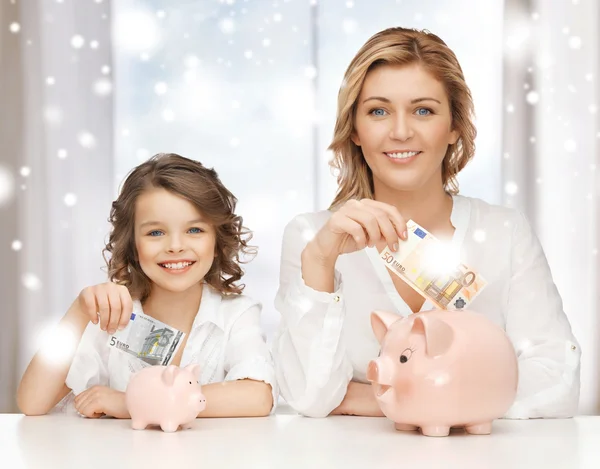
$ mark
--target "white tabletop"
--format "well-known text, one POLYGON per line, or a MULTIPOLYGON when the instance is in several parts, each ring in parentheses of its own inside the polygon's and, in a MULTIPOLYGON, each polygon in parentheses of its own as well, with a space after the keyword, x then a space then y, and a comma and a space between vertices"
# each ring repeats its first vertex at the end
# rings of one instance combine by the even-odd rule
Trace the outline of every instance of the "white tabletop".
POLYGON ((158 429, 135 431, 130 429, 130 420, 103 419, 93 420, 74 416, 54 415, 31 417, 15 414, 0 414, 0 467, 9 469, 32 468, 56 469, 85 468, 119 469, 150 468, 254 468, 340 468, 415 469, 420 468, 501 469, 571 469, 600 467, 600 417, 579 417, 563 420, 495 421, 492 435, 484 436, 469 435, 454 429, 449 437, 427 437, 415 432, 396 432, 391 421, 384 418, 372 418, 337 416, 320 419, 304 418, 283 408, 278 414, 264 418, 240 419, 198 419, 192 429, 166 434, 158 429))

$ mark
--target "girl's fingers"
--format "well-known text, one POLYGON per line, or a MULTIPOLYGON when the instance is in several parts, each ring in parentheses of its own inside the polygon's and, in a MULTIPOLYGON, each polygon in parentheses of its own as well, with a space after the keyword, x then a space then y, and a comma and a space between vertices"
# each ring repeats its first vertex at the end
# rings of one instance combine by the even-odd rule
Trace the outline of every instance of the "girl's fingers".
POLYGON ((100 326, 102 330, 106 331, 107 327, 110 317, 110 311, 109 300, 106 290, 100 289, 95 292, 95 297, 99 313, 100 313, 100 326))
POLYGON ((129 292, 127 288, 123 286, 124 287, 119 287, 119 294, 122 308, 120 318, 118 324, 118 329, 121 330, 125 328, 130 320, 133 310, 133 302, 129 292))
POLYGON ((98 323, 98 319, 97 308, 95 298, 93 291, 89 288, 85 288, 80 295, 80 303, 85 313, 95 325, 98 323))
POLYGON ((113 334, 116 332, 120 319, 122 311, 122 307, 120 294, 116 288, 109 288, 107 294, 108 299, 110 308, 110 318, 107 327, 107 331, 109 334, 113 334))

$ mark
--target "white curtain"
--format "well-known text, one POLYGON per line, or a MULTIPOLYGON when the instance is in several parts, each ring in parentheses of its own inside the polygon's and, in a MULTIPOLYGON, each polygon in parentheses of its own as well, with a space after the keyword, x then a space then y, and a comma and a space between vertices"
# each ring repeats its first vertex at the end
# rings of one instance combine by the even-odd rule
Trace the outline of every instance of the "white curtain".
POLYGON ((561 2, 506 0, 505 41, 503 167, 504 204, 523 209, 532 222, 544 247, 556 283, 564 301, 564 307, 582 347, 582 378, 580 412, 597 414, 600 410, 600 348, 597 344, 600 339, 600 210, 600 127, 598 119, 600 60, 600 7, 596 0, 574 0, 561 2))
POLYGON ((13 189, 2 204, 2 303, 0 311, 1 334, 0 411, 16 410, 14 399, 18 379, 38 345, 44 330, 59 319, 82 288, 105 279, 101 254, 102 240, 108 231, 107 220, 113 189, 110 13, 109 2, 62 2, 39 0, 12 2, 2 0, 0 4, 1 36, 0 45, 3 116, 0 125, 3 146, 2 165, 11 176, 13 189))

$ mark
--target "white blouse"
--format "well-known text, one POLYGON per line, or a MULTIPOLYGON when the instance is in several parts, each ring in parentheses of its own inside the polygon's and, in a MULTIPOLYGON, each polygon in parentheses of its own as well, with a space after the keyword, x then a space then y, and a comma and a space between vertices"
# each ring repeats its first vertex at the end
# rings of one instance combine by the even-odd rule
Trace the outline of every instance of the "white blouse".
MULTIPOLYGON (((261 304, 243 295, 224 296, 205 283, 201 302, 183 351, 180 366, 184 367, 190 364, 199 364, 201 368, 199 381, 202 385, 215 382, 230 381, 248 378, 270 384, 272 388, 274 410, 278 398, 278 394, 272 358, 265 341, 260 322, 261 304)), ((66 379, 66 385, 73 390, 56 406, 55 411, 74 412, 73 402, 74 396, 95 385, 104 385, 120 391, 125 391, 131 376, 145 366, 138 358, 107 346, 109 334, 90 322, 83 334, 66 379)), ((134 301, 134 312, 143 312, 140 302, 134 301)))
MULTIPOLYGON (((504 418, 568 417, 575 414, 578 406, 580 381, 580 347, 573 335, 541 245, 524 215, 517 210, 489 204, 478 199, 454 195, 451 222, 455 229, 451 247, 460 252, 461 260, 481 274, 489 284, 467 308, 485 315, 504 329, 514 345, 518 358, 519 382, 516 400, 504 418)), ((345 395, 349 381, 365 382, 368 362, 378 356, 379 345, 370 327, 370 313, 374 310, 393 311, 404 317, 412 312, 398 293, 386 268, 379 259, 376 248, 369 248, 339 257, 336 264, 334 293, 316 291, 305 285, 301 273, 301 253, 308 242, 331 216, 330 210, 296 216, 286 227, 283 240, 279 289, 274 303, 283 318, 273 343, 277 379, 282 395, 291 406, 304 415, 318 417, 326 416, 341 403, 345 395)), ((427 300, 420 311, 433 309, 433 305, 427 300)))

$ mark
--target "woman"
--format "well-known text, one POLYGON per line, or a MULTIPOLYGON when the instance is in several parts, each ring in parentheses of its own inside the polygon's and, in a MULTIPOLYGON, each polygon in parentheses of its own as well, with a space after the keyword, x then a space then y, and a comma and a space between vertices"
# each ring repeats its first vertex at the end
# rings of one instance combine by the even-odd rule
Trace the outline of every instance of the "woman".
POLYGON ((432 304, 391 273, 380 262, 377 255, 386 245, 393 250, 406 239, 406 221, 411 219, 459 252, 461 260, 481 274, 489 284, 468 308, 480 312, 504 328, 515 347, 519 362, 519 383, 517 397, 506 418, 568 417, 576 413, 579 396, 580 347, 573 335, 542 248, 525 216, 516 210, 488 204, 482 200, 459 196, 456 176, 474 155, 473 101, 456 56, 441 39, 431 33, 393 27, 375 34, 360 50, 347 69, 339 94, 337 120, 331 149, 334 153, 332 166, 338 170, 338 192, 329 210, 296 216, 284 232, 279 289, 275 303, 283 318, 273 346, 277 375, 283 397, 300 413, 314 417, 341 414, 376 416, 382 415, 365 376, 368 362, 378 355, 379 345, 368 323, 372 310, 396 311, 401 316, 434 308, 432 304))

